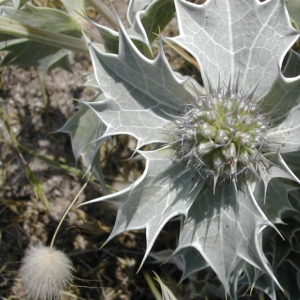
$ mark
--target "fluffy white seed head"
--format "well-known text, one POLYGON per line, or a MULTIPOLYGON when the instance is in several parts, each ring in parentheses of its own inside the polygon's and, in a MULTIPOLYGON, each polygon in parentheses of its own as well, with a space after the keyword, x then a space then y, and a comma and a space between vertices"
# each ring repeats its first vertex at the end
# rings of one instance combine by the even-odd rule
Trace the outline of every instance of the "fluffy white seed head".
POLYGON ((21 268, 20 269, 20 276, 25 289, 25 292, 27 299, 34 300, 46 300, 59 299, 61 292, 72 279, 72 272, 73 268, 70 259, 62 252, 53 248, 40 245, 35 247, 30 248, 23 259, 21 268))

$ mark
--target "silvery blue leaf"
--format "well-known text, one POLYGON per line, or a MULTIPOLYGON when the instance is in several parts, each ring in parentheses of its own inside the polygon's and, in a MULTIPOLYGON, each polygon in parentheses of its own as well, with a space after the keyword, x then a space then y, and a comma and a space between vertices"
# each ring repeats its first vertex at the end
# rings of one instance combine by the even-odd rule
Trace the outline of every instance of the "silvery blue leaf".
POLYGON ((202 5, 197 5, 181 0, 175 0, 178 17, 178 23, 180 31, 180 36, 175 38, 175 41, 193 55, 200 65, 203 78, 207 86, 206 75, 213 86, 218 87, 219 77, 226 85, 230 78, 235 79, 240 72, 241 84, 245 91, 250 91, 259 83, 255 96, 259 98, 266 93, 276 77, 278 67, 282 62, 285 54, 297 39, 298 32, 291 27, 289 17, 283 1, 279 0, 260 2, 256 0, 251 1, 247 0, 238 1, 234 0, 208 0, 202 5))

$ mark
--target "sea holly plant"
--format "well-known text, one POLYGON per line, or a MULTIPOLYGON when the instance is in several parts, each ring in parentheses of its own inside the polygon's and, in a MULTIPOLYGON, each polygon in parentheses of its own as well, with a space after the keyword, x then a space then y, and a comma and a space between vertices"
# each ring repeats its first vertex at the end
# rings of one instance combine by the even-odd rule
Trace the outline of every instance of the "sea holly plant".
MULTIPOLYGON (((0 22, 1 48, 10 51, 5 61, 25 60, 18 51, 20 45, 35 40, 40 50, 40 43, 50 44, 43 37, 49 35, 53 42, 53 59, 49 64, 48 53, 40 51, 42 64, 32 63, 47 70, 58 65, 67 66, 66 53, 59 48, 85 52, 88 47, 95 70, 88 83, 98 89, 97 95, 83 106, 61 130, 71 134, 73 148, 76 158, 82 157, 88 168, 101 183, 105 184, 101 170, 100 147, 108 138, 121 134, 129 135, 137 139, 135 153, 147 160, 145 171, 137 181, 124 190, 86 202, 89 206, 96 202, 107 201, 118 205, 116 222, 108 241, 118 234, 128 230, 145 229, 147 246, 141 265, 145 262, 161 230, 168 221, 179 216, 181 221, 178 245, 172 256, 182 259, 183 279, 190 277, 196 297, 210 295, 208 280, 218 278, 219 285, 214 296, 234 299, 256 288, 275 300, 280 290, 290 299, 298 298, 300 287, 290 286, 278 272, 292 272, 294 276, 300 275, 296 260, 299 226, 299 205, 300 97, 299 54, 290 49, 299 37, 299 32, 293 28, 284 0, 209 0, 196 4, 181 0, 131 0, 127 16, 131 27, 127 30, 118 19, 118 31, 91 22, 103 37, 103 48, 86 38, 86 46, 80 38, 84 13, 74 13, 75 1, 64 1, 70 16, 52 11, 54 16, 66 21, 66 30, 59 28, 51 34, 46 30, 43 17, 38 25, 23 16, 44 12, 29 5, 23 6, 26 1, 2 1, 0 22), (171 69, 164 53, 164 40, 182 48, 195 58, 199 66, 205 90, 194 79, 180 76, 171 69), (176 11, 180 35, 173 38, 159 36, 160 32, 173 16, 176 11), (208 270, 205 280, 196 280, 195 272, 208 270), (158 35, 158 54, 154 57, 151 46, 158 35), (37 36, 22 29, 36 26, 37 36), (281 225, 290 223, 294 227, 291 234, 281 225), (143 146, 155 144, 155 150, 145 151, 143 146), (15 40, 12 36, 4 37, 3 33, 24 38, 15 40), (266 237, 273 243, 266 246, 266 237), (10 32, 7 28, 7 23, 13 26, 10 32), (282 62, 289 51, 288 60, 282 62)), ((80 0, 78 8, 85 7, 80 0)), ((294 14, 294 23, 298 21, 294 14)))
MULTIPOLYGON (((172 71, 164 54, 162 37, 159 43, 159 54, 152 60, 141 54, 119 20, 119 35, 118 53, 104 52, 91 42, 87 40, 97 82, 103 94, 102 101, 85 103, 107 127, 99 141, 118 134, 129 134, 137 139, 136 152, 147 160, 144 173, 134 184, 119 192, 89 201, 89 205, 101 201, 107 201, 118 205, 118 212, 114 228, 108 240, 124 231, 145 228, 147 246, 142 264, 148 255, 158 235, 167 222, 178 215, 182 217, 178 246, 174 253, 182 255, 183 259, 189 259, 189 255, 182 254, 192 247, 197 250, 201 258, 194 271, 209 266, 216 274, 224 288, 224 293, 235 299, 242 273, 246 277, 250 289, 257 286, 275 300, 277 288, 284 290, 274 274, 263 252, 263 232, 268 226, 280 235, 274 224, 283 222, 284 213, 297 210, 290 202, 288 195, 300 182, 283 158, 300 149, 299 104, 300 77, 287 78, 280 71, 285 55, 299 36, 298 31, 293 28, 284 2, 280 0, 259 1, 209 0, 199 6, 182 0, 175 0, 175 4, 180 34, 171 41, 183 48, 193 56, 199 64, 206 94, 202 95, 190 79, 182 80, 172 71), (142 151, 141 146, 156 143, 156 151, 142 151), (263 273, 269 285, 262 285, 259 279, 263 273), (278 194, 277 187, 283 192, 278 194)), ((290 61, 285 69, 294 67, 290 61)))

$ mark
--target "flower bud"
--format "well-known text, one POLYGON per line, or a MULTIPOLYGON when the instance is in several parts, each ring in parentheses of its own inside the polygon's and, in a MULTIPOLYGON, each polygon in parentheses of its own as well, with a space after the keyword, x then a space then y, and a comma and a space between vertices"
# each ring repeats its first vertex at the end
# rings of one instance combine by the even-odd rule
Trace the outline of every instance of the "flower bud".
POLYGON ((225 165, 225 161, 220 151, 215 151, 213 154, 213 166, 216 171, 219 171, 223 169, 225 165))
POLYGON ((230 143, 230 144, 222 149, 222 153, 225 158, 227 161, 231 160, 236 157, 236 147, 234 143, 230 143))
POLYGON ((204 155, 205 154, 209 153, 215 149, 215 147, 214 143, 213 143, 209 141, 205 142, 203 142, 199 143, 196 149, 197 154, 200 156, 204 155))
POLYGON ((238 158, 239 162, 240 162, 245 165, 247 165, 248 162, 249 164, 250 159, 249 154, 247 150, 243 148, 241 148, 239 152, 239 160, 238 158))
POLYGON ((246 132, 238 131, 235 135, 234 141, 238 143, 240 145, 244 146, 248 146, 252 144, 253 142, 253 138, 250 134, 246 132))
POLYGON ((226 144, 230 139, 230 132, 227 130, 218 129, 215 137, 215 142, 219 144, 226 144))
POLYGON ((206 138, 214 138, 216 134, 216 128, 213 126, 205 122, 200 125, 199 125, 197 129, 197 133, 198 133, 202 136, 206 138))

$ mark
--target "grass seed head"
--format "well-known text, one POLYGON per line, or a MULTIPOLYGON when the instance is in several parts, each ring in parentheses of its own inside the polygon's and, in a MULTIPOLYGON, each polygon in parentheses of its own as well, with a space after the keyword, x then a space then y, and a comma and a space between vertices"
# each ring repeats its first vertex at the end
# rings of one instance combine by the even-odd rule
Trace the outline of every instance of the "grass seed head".
POLYGON ((20 269, 20 274, 22 282, 24 286, 27 299, 34 300, 46 300, 59 299, 61 291, 63 290, 72 279, 72 272, 73 268, 70 259, 62 252, 53 248, 40 245, 38 246, 29 248, 22 262, 22 265, 20 269))

